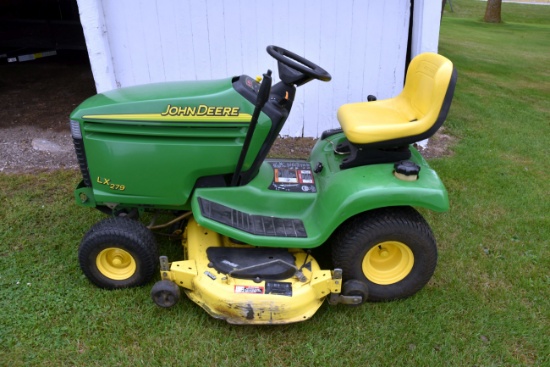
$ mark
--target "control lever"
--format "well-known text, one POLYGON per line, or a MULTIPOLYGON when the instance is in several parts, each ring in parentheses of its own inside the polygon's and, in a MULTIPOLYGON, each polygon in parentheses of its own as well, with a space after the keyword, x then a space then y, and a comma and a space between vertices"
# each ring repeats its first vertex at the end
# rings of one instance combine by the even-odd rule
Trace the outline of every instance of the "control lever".
POLYGON ((255 106, 254 114, 252 120, 254 120, 254 115, 259 115, 261 109, 265 104, 268 100, 271 89, 272 81, 271 74, 272 76, 272 71, 268 69, 267 74, 264 73, 256 101, 255 106), (260 109, 260 111, 256 110, 260 109))
POLYGON ((268 69, 267 73, 263 73, 263 79, 260 85, 254 111, 249 126, 248 130, 236 168, 231 181, 231 186, 236 186, 238 185, 244 162, 257 124, 259 116, 263 107, 268 99, 271 91, 272 79, 271 77, 272 71, 268 69))

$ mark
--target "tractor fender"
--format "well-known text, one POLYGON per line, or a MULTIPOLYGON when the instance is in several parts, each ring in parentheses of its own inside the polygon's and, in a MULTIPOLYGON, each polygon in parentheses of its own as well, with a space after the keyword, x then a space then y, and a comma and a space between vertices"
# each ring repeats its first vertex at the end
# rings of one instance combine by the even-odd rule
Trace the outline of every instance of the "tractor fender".
POLYGON ((320 228, 330 228, 330 233, 348 219, 358 214, 375 209, 386 207, 405 206, 420 207, 439 212, 443 212, 449 210, 449 202, 447 192, 437 173, 426 164, 421 166, 421 172, 418 179, 414 181, 402 181, 393 175, 393 164, 379 164, 341 171, 336 174, 328 174, 325 182, 320 181, 319 197, 312 213, 320 228))

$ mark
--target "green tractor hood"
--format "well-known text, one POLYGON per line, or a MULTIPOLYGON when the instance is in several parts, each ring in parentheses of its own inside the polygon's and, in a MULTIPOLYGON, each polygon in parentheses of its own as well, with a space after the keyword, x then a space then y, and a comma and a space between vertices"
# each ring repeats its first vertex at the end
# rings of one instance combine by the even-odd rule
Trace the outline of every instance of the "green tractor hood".
MULTIPOLYGON (((199 178, 215 175, 228 175, 234 172, 255 106, 235 89, 235 84, 243 85, 243 80, 253 86, 258 83, 252 79, 244 76, 213 81, 171 82, 129 87, 98 94, 86 100, 71 113, 71 126, 78 158, 84 179, 76 193, 83 205, 88 206, 117 204, 151 206, 170 209, 190 209, 189 197, 199 178)), ((250 166, 271 126, 271 121, 263 112, 259 118, 249 153, 244 163, 245 169, 250 166)))
POLYGON ((122 88, 98 94, 86 100, 71 113, 71 120, 109 121, 113 123, 117 121, 123 123, 142 121, 143 122, 153 122, 157 124, 165 122, 239 122, 250 122, 250 103, 240 95, 234 91, 230 78, 221 80, 209 81, 192 81, 159 83, 122 88))

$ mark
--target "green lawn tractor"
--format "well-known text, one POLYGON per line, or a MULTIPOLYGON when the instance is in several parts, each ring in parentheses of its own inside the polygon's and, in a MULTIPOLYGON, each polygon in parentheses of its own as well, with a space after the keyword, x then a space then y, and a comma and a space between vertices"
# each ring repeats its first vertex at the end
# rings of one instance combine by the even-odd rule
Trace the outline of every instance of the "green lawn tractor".
POLYGON ((412 144, 433 135, 447 118, 456 82, 456 72, 448 58, 429 52, 415 57, 408 68, 404 90, 394 98, 347 104, 338 108, 339 129, 325 131, 312 150, 308 160, 265 159, 292 109, 296 88, 313 80, 330 81, 330 74, 312 62, 282 48, 270 45, 266 51, 277 60, 280 81, 272 86, 271 70, 258 79, 243 75, 215 81, 170 82, 123 88, 95 95, 81 104, 71 115, 71 131, 83 179, 74 192, 76 201, 81 206, 99 209, 110 216, 94 225, 83 237, 78 254, 81 269, 93 284, 106 289, 140 286, 150 282, 160 267, 160 280, 152 288, 151 299, 162 308, 176 305, 182 290, 212 316, 236 324, 282 324, 310 319, 323 302, 356 306, 368 301, 384 301, 408 297, 421 289, 433 275, 437 259, 437 248, 431 229, 414 207, 446 212, 449 204, 445 186, 412 144), (182 260, 159 256, 153 230, 178 234, 184 251, 182 260), (144 224, 138 220, 143 217, 166 218, 144 224))

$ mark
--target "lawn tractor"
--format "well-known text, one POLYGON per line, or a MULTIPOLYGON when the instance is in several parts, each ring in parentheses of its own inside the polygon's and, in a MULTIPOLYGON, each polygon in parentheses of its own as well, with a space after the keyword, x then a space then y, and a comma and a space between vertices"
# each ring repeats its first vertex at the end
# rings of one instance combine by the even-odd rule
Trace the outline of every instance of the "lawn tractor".
POLYGON ((324 131, 306 160, 266 158, 292 108, 297 88, 313 80, 330 81, 331 75, 318 65, 281 47, 269 46, 266 51, 277 60, 280 81, 272 85, 271 70, 256 79, 246 75, 211 81, 170 82, 123 88, 95 95, 82 103, 71 115, 70 127, 83 179, 74 192, 78 205, 99 209, 110 216, 91 227, 81 241, 78 257, 82 270, 93 284, 106 289, 140 286, 150 282, 160 268, 160 280, 151 289, 152 300, 160 307, 173 307, 180 298, 180 290, 212 316, 236 324, 279 324, 309 320, 323 302, 356 306, 367 302, 407 298, 422 288, 432 276, 438 259, 434 234, 414 206, 442 212, 449 208, 447 193, 442 182, 412 144, 433 135, 443 123, 449 110, 456 82, 456 72, 450 60, 432 52, 415 57, 408 67, 404 89, 397 97, 382 100, 370 95, 367 102, 344 104, 336 114, 341 128, 324 131), (159 230, 178 235, 184 251, 181 260, 159 255, 153 231, 159 230))

